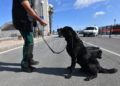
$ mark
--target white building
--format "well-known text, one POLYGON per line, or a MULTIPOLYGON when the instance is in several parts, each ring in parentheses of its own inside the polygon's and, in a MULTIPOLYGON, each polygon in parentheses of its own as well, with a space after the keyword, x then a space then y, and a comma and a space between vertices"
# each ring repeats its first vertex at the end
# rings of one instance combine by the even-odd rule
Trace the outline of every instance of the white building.
POLYGON ((34 3, 34 7, 37 11, 37 13, 38 13, 40 17, 44 18, 48 23, 48 25, 44 27, 42 26, 38 23, 38 25, 40 29, 43 33, 45 35, 51 34, 50 33, 50 28, 51 30, 50 26, 51 28, 50 24, 52 23, 49 23, 53 21, 50 21, 50 17, 49 19, 50 16, 49 11, 50 11, 49 7, 50 7, 48 3, 48 0, 35 0, 34 3), (43 30, 43 28, 44 28, 44 29, 43 30))
POLYGON ((16 37, 20 35, 19 31, 15 29, 12 23, 13 22, 9 22, 5 23, 5 24, 1 26, 0 33, 0 38, 11 37, 16 37))

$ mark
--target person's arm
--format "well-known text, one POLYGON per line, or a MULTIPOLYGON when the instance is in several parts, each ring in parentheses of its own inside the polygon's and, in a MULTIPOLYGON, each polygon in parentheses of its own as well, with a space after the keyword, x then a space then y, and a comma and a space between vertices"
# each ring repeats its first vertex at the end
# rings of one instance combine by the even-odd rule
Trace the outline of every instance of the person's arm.
POLYGON ((35 19, 39 21, 41 25, 47 25, 46 21, 45 21, 39 17, 33 9, 32 9, 28 0, 23 0, 21 4, 22 4, 22 5, 28 13, 30 15, 35 19))

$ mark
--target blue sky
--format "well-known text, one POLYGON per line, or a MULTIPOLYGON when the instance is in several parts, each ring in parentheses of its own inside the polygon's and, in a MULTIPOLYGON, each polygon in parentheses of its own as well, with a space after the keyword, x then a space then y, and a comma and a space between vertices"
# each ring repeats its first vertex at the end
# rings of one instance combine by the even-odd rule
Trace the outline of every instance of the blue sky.
MULTIPOLYGON (((120 0, 49 0, 49 4, 50 3, 54 6, 53 23, 53 29, 58 29, 56 28, 62 27, 67 25, 71 26, 75 29, 79 29, 84 27, 92 25, 101 26, 114 24, 114 19, 116 19, 116 21, 115 23, 119 24, 120 22, 120 0)), ((13 0, 0 0, 1 1, 0 6, 0 26, 4 24, 6 22, 8 22, 12 20, 11 17, 12 1, 13 0)))
POLYGON ((12 16, 11 14, 12 6, 12 0, 0 0, 0 26, 7 22, 12 21, 12 17, 11 19, 12 16))
POLYGON ((87 26, 93 25, 100 26, 115 24, 114 23, 114 19, 116 19, 116 22, 115 23, 120 23, 120 0, 49 0, 50 3, 53 4, 54 8, 54 12, 55 10, 53 17, 53 27, 55 28, 63 26, 69 25, 73 27, 75 28, 73 29, 78 29, 83 28, 87 26))

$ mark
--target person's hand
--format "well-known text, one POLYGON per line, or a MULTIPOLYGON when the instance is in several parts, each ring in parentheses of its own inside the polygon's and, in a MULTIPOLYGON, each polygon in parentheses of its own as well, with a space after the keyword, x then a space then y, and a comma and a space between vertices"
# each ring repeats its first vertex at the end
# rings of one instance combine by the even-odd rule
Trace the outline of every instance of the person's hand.
POLYGON ((42 19, 39 21, 42 26, 46 26, 47 24, 48 23, 44 20, 42 19))

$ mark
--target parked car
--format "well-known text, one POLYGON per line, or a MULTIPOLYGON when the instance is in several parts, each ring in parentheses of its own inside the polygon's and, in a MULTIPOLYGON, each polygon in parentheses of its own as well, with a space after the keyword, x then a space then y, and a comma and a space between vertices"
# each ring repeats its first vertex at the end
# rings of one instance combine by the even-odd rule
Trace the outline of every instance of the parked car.
POLYGON ((86 27, 83 31, 83 35, 84 37, 89 36, 87 37, 91 36, 95 36, 94 37, 98 35, 99 30, 98 27, 93 26, 91 27, 86 27))

